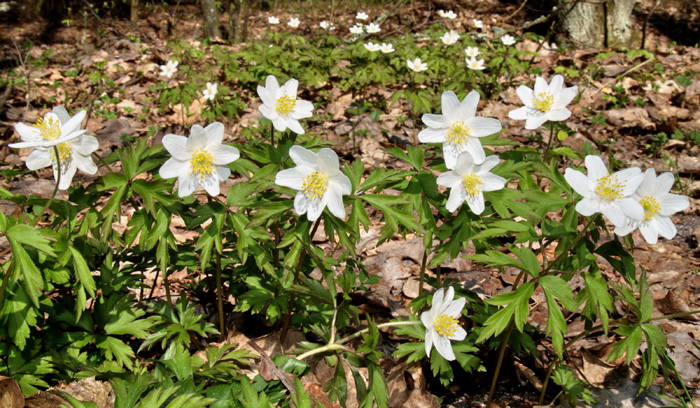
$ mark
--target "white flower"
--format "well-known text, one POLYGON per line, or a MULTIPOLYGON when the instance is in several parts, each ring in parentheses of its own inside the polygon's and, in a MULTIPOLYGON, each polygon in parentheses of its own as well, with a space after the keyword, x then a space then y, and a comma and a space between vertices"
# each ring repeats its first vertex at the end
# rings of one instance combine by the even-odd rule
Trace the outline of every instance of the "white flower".
POLYGON ((258 86, 257 89, 258 93, 264 104, 259 106, 259 111, 267 118, 271 120, 276 130, 283 131, 288 128, 298 134, 303 134, 304 130, 301 126, 298 120, 304 118, 312 117, 313 103, 296 98, 298 84, 297 80, 293 78, 287 81, 281 88, 273 75, 269 75, 266 79, 266 87, 258 86))
POLYGON ((321 21, 319 25, 320 25, 321 28, 327 30, 327 31, 331 31, 335 30, 335 27, 333 23, 329 22, 324 20, 325 21, 321 21))
POLYGON ((365 27, 366 32, 370 34, 377 33, 381 31, 381 30, 378 24, 372 23, 371 23, 366 26, 365 27))
POLYGON ((178 196, 183 197, 191 195, 200 184, 210 196, 217 196, 220 192, 220 181, 224 181, 230 176, 231 172, 227 165, 240 157, 239 151, 234 147, 222 144, 224 133, 224 124, 215 122, 204 128, 196 124, 191 128, 190 137, 186 137, 173 134, 168 134, 163 137, 162 142, 164 147, 173 156, 161 166, 159 173, 162 178, 178 178, 178 196))
POLYGON ((446 166, 451 169, 455 167, 459 154, 466 151, 470 152, 477 163, 485 161, 485 153, 478 138, 494 134, 501 130, 501 123, 496 119, 475 116, 480 97, 478 91, 471 91, 461 103, 453 91, 447 91, 442 94, 442 114, 424 114, 421 119, 428 128, 421 131, 417 136, 422 143, 443 143, 443 152, 446 166))
POLYGON ((280 19, 274 16, 270 16, 269 18, 268 16, 268 23, 274 25, 276 25, 280 23, 280 19))
POLYGON ((439 10, 438 13, 439 16, 443 18, 455 19, 457 16, 458 15, 451 10, 446 12, 443 10, 439 10))
POLYGON ((369 43, 365 43, 364 46, 368 51, 373 52, 380 51, 381 47, 379 44, 376 44, 372 42, 367 42, 369 43))
POLYGON ((160 73, 161 76, 165 76, 169 78, 177 71, 178 61, 169 60, 166 65, 160 65, 161 72, 160 73))
POLYGON ((501 39, 502 43, 506 46, 510 46, 514 44, 516 42, 514 37, 507 34, 506 34, 501 37, 501 39))
POLYGON ((357 24, 355 25, 349 29, 350 33, 355 35, 359 35, 363 33, 363 27, 361 24, 357 24))
POLYGON ((555 75, 549 85, 546 83, 545 79, 541 77, 537 77, 535 82, 534 91, 527 86, 521 85, 516 91, 521 100, 525 106, 509 112, 509 118, 517 120, 526 120, 525 129, 536 129, 548 121, 563 121, 570 117, 571 113, 566 107, 577 95, 578 88, 575 86, 564 88, 564 78, 560 75, 555 75))
POLYGON ((206 85, 206 89, 204 89, 203 94, 204 98, 208 100, 214 100, 215 97, 218 91, 217 89, 218 85, 217 83, 213 83, 207 82, 206 85))
POLYGON ((440 38, 442 42, 446 45, 451 45, 455 43, 459 40, 459 34, 454 30, 449 30, 451 31, 447 32, 440 38))
POLYGON ((300 24, 300 20, 299 19, 295 17, 296 18, 291 18, 287 25, 293 28, 298 28, 300 24))
POLYGON ((440 355, 447 360, 452 361, 456 359, 451 345, 450 340, 460 341, 465 339, 466 335, 466 331, 459 325, 459 320, 466 301, 465 297, 454 300, 454 289, 450 286, 445 293, 444 288, 437 290, 433 296, 431 310, 421 313, 421 320, 426 329, 425 344, 426 355, 429 357, 432 349, 433 344, 440 355))
POLYGON ((485 68, 484 64, 484 60, 482 59, 477 60, 475 56, 470 58, 466 58, 465 61, 467 63, 467 67, 470 69, 475 70, 484 70, 485 68))
POLYGON ((382 43, 381 46, 381 52, 385 54, 391 53, 395 51, 392 44, 382 43))
POLYGON ((356 18, 356 19, 361 20, 366 20, 368 19, 368 15, 365 13, 361 11, 357 13, 356 18))
POLYGON ((479 29, 483 28, 483 24, 481 20, 475 19, 473 19, 474 26, 479 29))
POLYGON ((467 151, 459 153, 454 170, 441 174, 437 179, 437 184, 443 186, 450 188, 450 194, 446 205, 446 209, 451 212, 455 211, 466 201, 469 207, 474 214, 480 214, 484 211, 485 205, 483 192, 499 190, 505 186, 506 180, 499 176, 489 173, 500 161, 497 156, 489 156, 481 163, 477 164, 471 154, 467 151))
POLYGON ((27 156, 26 163, 28 169, 35 170, 51 165, 54 172, 54 180, 58 179, 57 167, 60 163, 61 178, 58 188, 64 191, 69 187, 77 169, 89 174, 96 174, 97 168, 90 156, 100 145, 95 137, 83 134, 87 131, 79 128, 87 112, 83 110, 71 117, 64 107, 54 107, 54 109, 38 120, 37 124, 32 126, 21 123, 15 124, 15 129, 23 141, 11 144, 8 147, 17 148, 33 147, 35 149, 27 156), (58 159, 56 155, 56 149, 58 153, 58 159))
POLYGON ((408 67, 412 70, 416 72, 420 72, 424 71, 428 69, 427 64, 428 63, 423 63, 420 58, 416 58, 414 61, 408 60, 407 61, 408 67))
POLYGON ((581 172, 570 168, 566 168, 564 176, 566 180, 573 189, 583 197, 576 205, 576 211, 585 216, 589 216, 599 212, 606 216, 616 227, 624 227, 628 217, 637 221, 642 221, 645 214, 644 208, 632 195, 644 179, 639 168, 630 168, 610 174, 602 160, 599 156, 589 155, 584 158, 588 173, 587 177, 581 172))
POLYGON ((688 208, 690 203, 687 197, 668 193, 676 180, 671 172, 661 174, 657 179, 655 169, 651 168, 646 170, 643 180, 632 197, 639 202, 644 209, 644 216, 641 221, 627 220, 626 226, 614 228, 616 234, 623 236, 638 228, 646 241, 650 244, 657 244, 659 235, 671 240, 677 233, 676 227, 670 219, 670 215, 688 208))
POLYGON ((296 167, 278 172, 275 180, 276 184, 298 190, 294 202, 294 208, 299 215, 307 214, 308 220, 313 222, 320 216, 326 206, 334 216, 343 219, 346 214, 342 196, 351 194, 352 187, 349 178, 339 170, 338 156, 332 149, 322 148, 317 154, 300 146, 294 146, 290 147, 289 154, 296 166, 296 167))
POLYGON ((465 50, 466 55, 471 58, 474 58, 479 55, 479 51, 478 47, 476 47, 468 46, 465 50))

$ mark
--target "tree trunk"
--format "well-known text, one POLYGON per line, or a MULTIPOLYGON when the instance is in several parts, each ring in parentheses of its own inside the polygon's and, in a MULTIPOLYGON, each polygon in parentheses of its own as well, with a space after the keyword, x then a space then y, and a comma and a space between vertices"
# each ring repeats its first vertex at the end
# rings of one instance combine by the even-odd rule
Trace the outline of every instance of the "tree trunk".
POLYGON ((216 8, 214 0, 201 0, 201 7, 204 18, 203 30, 205 38, 221 38, 221 34, 219 21, 218 16, 218 12, 216 8))
POLYGON ((130 16, 130 20, 134 25, 138 20, 138 6, 139 0, 131 0, 130 16))
POLYGON ((574 42, 585 47, 604 47, 617 46, 630 47, 632 40, 632 13, 636 0, 559 0, 560 8, 560 16, 563 27, 574 42))

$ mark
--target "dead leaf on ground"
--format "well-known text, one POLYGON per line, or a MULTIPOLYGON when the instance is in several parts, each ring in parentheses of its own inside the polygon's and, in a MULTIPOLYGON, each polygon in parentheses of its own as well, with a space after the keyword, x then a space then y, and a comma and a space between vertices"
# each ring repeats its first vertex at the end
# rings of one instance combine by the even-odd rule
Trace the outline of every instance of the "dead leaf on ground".
POLYGON ((7 408, 23 408, 25 405, 25 399, 19 386, 15 380, 7 377, 0 377, 0 407, 7 408))

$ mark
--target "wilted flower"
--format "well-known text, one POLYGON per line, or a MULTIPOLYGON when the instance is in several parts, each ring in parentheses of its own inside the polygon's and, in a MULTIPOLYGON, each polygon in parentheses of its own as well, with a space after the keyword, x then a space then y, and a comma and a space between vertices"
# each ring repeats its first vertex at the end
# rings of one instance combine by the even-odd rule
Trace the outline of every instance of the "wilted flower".
POLYGON ((357 24, 352 27, 348 30, 352 33, 350 34, 358 35, 363 33, 363 26, 359 24, 357 24))
POLYGON ((501 37, 501 39, 502 43, 506 46, 510 46, 514 44, 515 44, 515 39, 514 37, 507 34, 506 34, 501 37))
POLYGON ((207 82, 206 85, 206 89, 204 89, 203 94, 204 98, 208 100, 214 100, 215 97, 218 91, 217 89, 218 85, 217 83, 213 83, 207 82))
POLYGON ((169 78, 177 71, 178 61, 170 60, 169 60, 166 65, 160 65, 161 72, 160 73, 161 76, 165 76, 169 78))
POLYGON ((455 43, 459 40, 459 34, 454 30, 449 30, 451 31, 447 32, 440 38, 442 42, 446 45, 451 45, 455 43))
POLYGON ((379 44, 376 44, 372 42, 367 42, 369 43, 365 43, 364 46, 368 51, 373 52, 380 51, 381 47, 379 44))
POLYGON ((350 180, 339 169, 338 155, 332 149, 322 148, 317 154, 300 146, 295 146, 290 147, 289 154, 296 166, 296 167, 278 172, 275 180, 276 184, 298 190, 294 202, 294 208, 299 215, 307 214, 308 221, 316 221, 326 206, 334 216, 343 219, 346 214, 342 196, 351 194, 352 186, 350 180))
POLYGON ((454 300, 454 289, 450 286, 445 293, 444 288, 438 289, 433 296, 431 310, 421 313, 421 321, 426 328, 425 343, 425 351, 429 358, 433 344, 440 355, 447 360, 452 361, 456 359, 451 345, 450 340, 460 341, 465 339, 466 335, 466 331, 460 326, 459 320, 466 301, 465 297, 454 300))
POLYGON ((636 221, 643 221, 645 214, 645 209, 639 201, 632 196, 644 179, 639 168, 630 168, 610 174, 602 160, 599 156, 589 155, 585 157, 585 164, 588 171, 588 176, 577 170, 567 168, 564 175, 565 179, 574 190, 583 197, 576 205, 576 211, 585 216, 589 216, 599 212, 606 216, 616 227, 624 227, 628 217, 636 221))
POLYGON ((483 24, 481 20, 475 19, 473 19, 474 26, 479 29, 483 28, 483 24))
POLYGON ((87 112, 83 110, 71 117, 64 107, 54 107, 53 111, 46 114, 33 126, 22 123, 16 123, 15 129, 23 141, 11 144, 8 147, 17 148, 31 147, 35 149, 27 156, 26 163, 28 169, 35 170, 51 165, 54 173, 54 179, 58 180, 57 168, 60 164, 61 179, 58 188, 64 191, 69 187, 77 168, 88 174, 96 174, 97 168, 89 155, 100 147, 96 137, 83 134, 87 131, 79 128, 87 112))
POLYGON ((385 54, 391 53, 395 51, 392 44, 382 43, 381 46, 381 52, 385 54))
POLYGON ((365 27, 366 32, 371 34, 380 32, 381 30, 378 24, 372 23, 371 23, 366 26, 365 27))
POLYGON ((473 58, 479 55, 479 51, 478 47, 467 46, 469 47, 465 48, 465 52, 468 57, 473 58))
POLYGON ((427 64, 428 63, 423 63, 420 58, 416 58, 414 61, 408 60, 407 61, 408 67, 412 70, 416 72, 420 72, 424 71, 428 69, 427 64))
POLYGON ((484 70, 485 68, 484 64, 484 60, 482 59, 477 60, 475 56, 470 58, 466 58, 465 61, 467 63, 467 67, 470 69, 475 70, 484 70))
POLYGON ((447 91, 442 94, 442 114, 424 114, 421 119, 428 127, 418 134, 419 140, 423 143, 443 143, 443 151, 445 162, 448 168, 453 169, 456 165, 459 154, 466 151, 470 152, 475 162, 480 163, 485 160, 485 153, 478 138, 494 134, 501 130, 501 124, 497 119, 480 117, 475 116, 480 97, 478 91, 471 91, 461 103, 453 91, 447 91))
POLYGON ((548 121, 563 121, 570 117, 571 113, 566 107, 576 96, 578 88, 575 86, 564 88, 564 78, 560 75, 555 75, 549 85, 546 83, 545 79, 541 77, 537 77, 535 82, 534 91, 527 86, 521 85, 516 91, 521 100, 525 106, 509 112, 509 118, 517 120, 526 120, 525 129, 536 129, 548 121))
POLYGON ((672 239, 678 231, 669 216, 687 208, 690 204, 687 197, 668 193, 676 180, 671 172, 661 174, 657 179, 655 169, 651 168, 646 170, 643 180, 631 198, 637 200, 644 210, 644 218, 640 221, 629 219, 624 226, 615 228, 615 234, 623 236, 638 228, 646 241, 650 244, 657 244, 659 234, 667 239, 672 239))
POLYGON ((320 25, 321 28, 327 30, 327 31, 331 31, 335 30, 335 27, 333 23, 326 21, 321 21, 319 25, 320 25))
POLYGON ((361 11, 357 13, 356 18, 356 19, 361 20, 366 20, 368 19, 368 15, 365 13, 361 11))
POLYGON ((230 176, 231 172, 227 165, 240 157, 239 151, 234 147, 222 144, 224 133, 224 124, 215 122, 204 128, 196 124, 191 128, 190 137, 186 137, 173 134, 168 134, 163 137, 162 142, 164 147, 173 156, 160 167, 159 175, 164 179, 178 177, 178 196, 183 197, 191 195, 198 186, 202 186, 210 196, 217 196, 220 192, 220 181, 226 180, 230 176))
POLYGON ((437 179, 437 184, 443 186, 450 188, 450 194, 446 205, 446 209, 451 212, 455 211, 466 201, 469 207, 474 214, 480 214, 485 210, 485 205, 483 192, 499 190, 505 186, 506 180, 499 176, 495 175, 490 172, 499 162, 498 156, 489 156, 481 163, 476 163, 472 155, 467 151, 458 154, 454 170, 441 174, 437 179))
POLYGON ((298 28, 300 24, 300 20, 299 19, 295 17, 296 18, 291 18, 287 25, 293 28, 298 28))
POLYGON ((287 81, 281 88, 273 75, 269 75, 266 79, 266 87, 258 86, 257 89, 258 93, 264 104, 259 106, 259 111, 267 118, 271 120, 276 130, 283 131, 288 128, 299 135, 305 132, 301 126, 298 120, 312 116, 313 104, 307 101, 296 98, 298 84, 297 80, 293 78, 287 81))
POLYGON ((274 16, 269 16, 268 19, 268 23, 274 25, 276 25, 280 23, 280 19, 274 16))

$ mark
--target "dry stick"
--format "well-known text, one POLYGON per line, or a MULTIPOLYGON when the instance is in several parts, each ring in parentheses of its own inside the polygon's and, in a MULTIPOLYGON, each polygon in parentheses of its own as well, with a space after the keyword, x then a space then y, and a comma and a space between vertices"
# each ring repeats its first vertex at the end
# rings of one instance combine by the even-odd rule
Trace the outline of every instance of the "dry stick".
POLYGON ((616 82, 622 78, 623 77, 645 65, 653 60, 654 59, 648 59, 643 62, 629 69, 616 77, 616 78, 609 81, 604 85, 602 86, 597 88, 596 91, 591 94, 591 96, 594 96, 601 91, 611 84, 616 82))
MULTIPOLYGON (((285 372, 279 369, 276 365, 270 358, 266 352, 252 339, 248 343, 251 347, 257 351, 260 356, 264 361, 270 368, 279 379, 285 387, 295 399, 297 398, 296 389, 295 391, 293 380, 290 378, 291 376, 285 372)), ((290 401, 290 407, 295 408, 293 401, 290 401)))
POLYGON ((642 37, 640 47, 641 50, 644 50, 645 46, 647 29, 649 21, 651 17, 655 12, 657 8, 661 3, 661 0, 656 0, 656 2, 647 16, 644 22, 642 30, 642 37))
POLYGON ((513 13, 502 20, 504 22, 506 22, 513 18, 516 15, 524 8, 527 3, 528 0, 524 0, 522 3, 513 13))
POLYGON ((27 84, 26 85, 27 88, 26 93, 26 105, 24 113, 22 122, 26 122, 26 118, 30 105, 30 73, 27 67, 26 62, 22 55, 22 53, 17 44, 14 37, 12 37, 12 41, 14 46, 17 51, 19 60, 25 75, 27 84))

